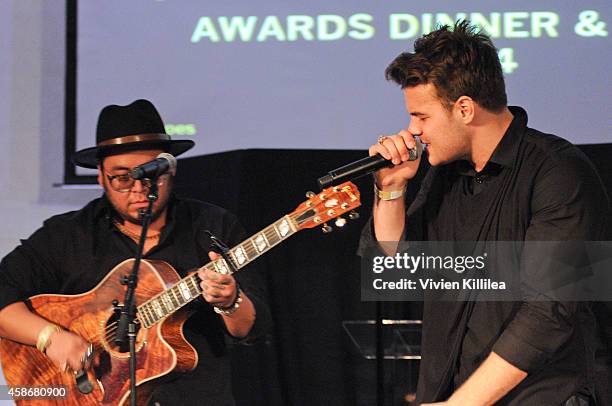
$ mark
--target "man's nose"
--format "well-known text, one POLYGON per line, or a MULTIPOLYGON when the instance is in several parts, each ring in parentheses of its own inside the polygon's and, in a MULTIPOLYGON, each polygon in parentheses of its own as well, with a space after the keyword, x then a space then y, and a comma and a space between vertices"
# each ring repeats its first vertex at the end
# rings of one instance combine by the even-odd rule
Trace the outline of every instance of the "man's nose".
POLYGON ((422 130, 421 126, 416 123, 416 120, 411 120, 408 127, 408 131, 414 136, 418 136, 421 135, 422 131, 422 130))
POLYGON ((135 180, 133 185, 131 189, 132 192, 136 193, 140 193, 144 192, 147 188, 147 187, 143 182, 142 180, 135 180))

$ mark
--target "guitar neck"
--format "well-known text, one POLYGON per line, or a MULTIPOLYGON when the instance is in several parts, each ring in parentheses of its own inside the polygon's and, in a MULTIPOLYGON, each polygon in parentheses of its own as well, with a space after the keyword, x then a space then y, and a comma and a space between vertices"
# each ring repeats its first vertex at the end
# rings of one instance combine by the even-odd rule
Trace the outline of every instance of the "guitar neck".
MULTIPOLYGON (((360 202, 359 192, 355 185, 350 182, 346 182, 340 185, 327 188, 317 195, 311 192, 307 194, 308 200, 302 203, 291 213, 281 218, 228 251, 227 257, 231 264, 227 263, 225 259, 220 258, 205 265, 201 269, 207 269, 223 274, 230 274, 243 268, 251 262, 298 231, 305 228, 314 228, 359 206, 360 202)), ((137 310, 138 318, 143 326, 148 328, 200 296, 201 292, 199 276, 195 273, 182 279, 172 287, 160 293, 139 306, 137 310)))
MULTIPOLYGON (((205 265, 199 269, 208 269, 223 274, 230 274, 234 273, 233 269, 240 270, 260 256, 298 231, 296 220, 296 215, 290 214, 281 218, 228 251, 228 257, 232 261, 233 267, 227 264, 224 258, 220 258, 205 265)), ((173 313, 200 296, 201 292, 199 277, 194 273, 182 279, 172 287, 155 296, 137 308, 138 318, 144 327, 148 328, 173 313)), ((301 218, 306 214, 302 213, 301 218)))
MULTIPOLYGON (((236 270, 240 270, 254 260, 293 234, 297 231, 294 220, 288 214, 252 236, 228 251, 228 257, 232 262, 236 270)), ((222 274, 229 274, 233 273, 233 268, 227 264, 223 257, 202 267, 201 269, 209 269, 222 274)))

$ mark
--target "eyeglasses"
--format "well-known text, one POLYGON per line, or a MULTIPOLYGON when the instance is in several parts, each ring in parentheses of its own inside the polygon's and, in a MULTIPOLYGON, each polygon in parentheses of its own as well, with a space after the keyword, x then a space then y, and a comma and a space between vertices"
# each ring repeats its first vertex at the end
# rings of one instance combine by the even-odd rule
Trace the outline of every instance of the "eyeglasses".
MULTIPOLYGON (((115 191, 123 193, 128 192, 132 189, 136 181, 135 179, 131 177, 129 173, 124 174, 112 175, 105 173, 111 187, 115 191)), ((164 174, 158 178, 157 182, 157 186, 161 186, 167 181, 169 174, 164 174)), ((140 180, 143 188, 148 189, 151 187, 151 179, 145 178, 140 180)))

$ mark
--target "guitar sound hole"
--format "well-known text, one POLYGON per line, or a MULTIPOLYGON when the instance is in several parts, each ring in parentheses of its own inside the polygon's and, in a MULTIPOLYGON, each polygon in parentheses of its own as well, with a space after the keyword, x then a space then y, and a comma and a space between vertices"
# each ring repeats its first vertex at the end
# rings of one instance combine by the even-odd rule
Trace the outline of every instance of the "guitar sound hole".
MULTIPOLYGON (((129 353, 128 337, 126 336, 125 344, 117 345, 115 341, 117 336, 116 336, 120 315, 114 312, 107 321, 105 331, 105 340, 110 350, 121 353, 129 353)), ((139 340, 140 325, 137 319, 136 323, 137 345, 139 340)))

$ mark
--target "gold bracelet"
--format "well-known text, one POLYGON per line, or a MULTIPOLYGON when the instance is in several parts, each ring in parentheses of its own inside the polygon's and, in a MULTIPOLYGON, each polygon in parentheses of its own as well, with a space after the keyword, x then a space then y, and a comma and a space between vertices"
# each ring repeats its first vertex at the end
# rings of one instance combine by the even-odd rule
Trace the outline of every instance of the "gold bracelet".
POLYGON ((38 336, 36 344, 37 349, 41 352, 45 354, 47 347, 51 344, 50 338, 53 333, 62 331, 60 327, 54 324, 49 324, 41 330, 38 336))
POLYGON ((378 188, 375 182, 374 184, 374 190, 377 197, 381 200, 388 201, 397 199, 403 196, 406 190, 406 186, 404 186, 401 190, 389 191, 383 191, 378 188))

